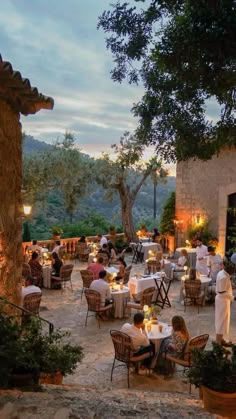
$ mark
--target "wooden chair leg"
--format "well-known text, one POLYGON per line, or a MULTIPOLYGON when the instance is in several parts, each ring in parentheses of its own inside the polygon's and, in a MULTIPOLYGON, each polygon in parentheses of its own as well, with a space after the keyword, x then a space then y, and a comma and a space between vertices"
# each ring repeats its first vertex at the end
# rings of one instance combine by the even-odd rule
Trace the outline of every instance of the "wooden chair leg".
POLYGON ((85 323, 86 328, 87 327, 87 323, 88 313, 88 309, 87 311, 85 323))
POLYGON ((111 372, 111 380, 112 382, 114 368, 115 366, 115 356, 114 358, 111 372))

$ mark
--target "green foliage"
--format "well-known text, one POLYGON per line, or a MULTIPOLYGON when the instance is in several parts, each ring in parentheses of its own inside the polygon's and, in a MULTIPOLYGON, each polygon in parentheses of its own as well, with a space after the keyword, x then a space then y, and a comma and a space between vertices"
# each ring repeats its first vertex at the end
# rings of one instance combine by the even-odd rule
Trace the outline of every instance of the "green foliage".
POLYGON ((91 214, 85 220, 72 224, 67 224, 63 226, 64 233, 64 237, 66 238, 82 236, 83 235, 87 236, 91 236, 99 234, 104 234, 109 232, 109 221, 104 218, 103 216, 96 214, 91 214))
POLYGON ((231 0, 214 1, 207 0, 143 1, 141 7, 132 7, 130 2, 118 2, 111 5, 112 11, 106 11, 100 16, 98 26, 107 34, 106 45, 111 50, 115 66, 111 73, 114 81, 120 82, 127 77, 130 83, 142 82, 144 86, 144 94, 139 103, 134 106, 133 111, 140 123, 137 133, 141 143, 155 145, 158 153, 167 161, 184 160, 193 157, 208 159, 224 144, 231 146, 236 144, 235 103, 235 82, 236 18, 235 1, 231 0), (218 106, 218 119, 209 121, 206 116, 209 103, 214 99, 218 106))
POLYGON ((53 373, 60 371, 63 376, 73 373, 75 371, 77 363, 82 361, 83 356, 83 350, 81 346, 77 345, 71 345, 68 341, 69 333, 62 333, 59 329, 50 335, 43 334, 39 321, 33 319, 25 325, 23 331, 15 317, 7 317, 1 309, 0 316, 0 368, 1 372, 0 379, 0 387, 6 387, 9 385, 11 374, 19 374, 32 373, 36 382, 40 372, 53 373))
POLYGON ((232 350, 232 357, 229 357, 227 351, 220 345, 214 342, 212 344, 212 350, 202 351, 198 349, 194 349, 192 353, 193 365, 187 373, 191 383, 198 387, 203 385, 213 390, 228 393, 236 393, 236 345, 233 345, 232 350))
POLYGON ((207 245, 210 244, 208 245, 212 244, 210 243, 213 238, 213 236, 211 232, 209 230, 209 223, 210 222, 206 221, 199 226, 190 226, 188 229, 188 238, 193 246, 196 246, 196 241, 197 237, 200 237, 203 241, 203 243, 207 245))
POLYGON ((61 226, 57 225, 52 225, 50 229, 53 235, 59 235, 63 234, 63 230, 61 226))
POLYGON ((23 236, 22 238, 23 242, 27 242, 31 241, 31 234, 29 225, 28 221, 25 221, 23 224, 23 236))
POLYGON ((175 192, 172 192, 166 202, 164 206, 162 216, 161 214, 160 226, 160 230, 161 234, 165 234, 174 235, 175 233, 174 221, 175 215, 175 192))

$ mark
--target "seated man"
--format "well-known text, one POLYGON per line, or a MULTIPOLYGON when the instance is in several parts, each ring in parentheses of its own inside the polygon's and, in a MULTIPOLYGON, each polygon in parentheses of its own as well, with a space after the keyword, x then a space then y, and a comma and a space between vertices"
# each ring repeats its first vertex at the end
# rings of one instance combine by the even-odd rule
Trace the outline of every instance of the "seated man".
POLYGON ((108 244, 103 244, 101 249, 98 250, 98 254, 106 254, 109 260, 110 258, 110 254, 108 246, 108 244))
POLYGON ((144 316, 142 312, 139 312, 134 315, 133 324, 126 323, 122 326, 121 331, 131 337, 133 348, 135 352, 132 356, 139 356, 145 353, 151 352, 150 358, 143 361, 143 365, 148 366, 152 360, 152 356, 154 353, 154 345, 150 343, 149 339, 145 331, 144 316))
POLYGON ((108 242, 107 238, 106 237, 101 235, 102 234, 98 234, 97 236, 99 243, 100 247, 104 246, 103 245, 103 244, 107 244, 108 242))
POLYGON ((41 295, 41 289, 37 286, 34 285, 34 278, 32 276, 28 276, 25 281, 25 287, 22 288, 22 303, 25 297, 25 296, 34 293, 40 293, 41 295))
POLYGON ((100 293, 101 297, 101 307, 103 307, 112 303, 113 301, 111 297, 111 294, 109 285, 107 281, 106 280, 107 276, 107 272, 105 270, 101 270, 99 274, 99 278, 94 280, 91 284, 90 287, 91 290, 94 290, 100 293))
POLYGON ((97 280, 99 278, 99 274, 103 269, 104 271, 103 258, 104 257, 100 256, 97 258, 97 262, 90 263, 87 268, 87 270, 92 271, 94 275, 94 279, 97 280))

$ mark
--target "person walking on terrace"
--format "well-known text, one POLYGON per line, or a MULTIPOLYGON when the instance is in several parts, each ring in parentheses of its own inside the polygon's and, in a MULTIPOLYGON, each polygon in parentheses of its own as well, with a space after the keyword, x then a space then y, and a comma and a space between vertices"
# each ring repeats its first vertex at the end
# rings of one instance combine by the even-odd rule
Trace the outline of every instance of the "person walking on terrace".
POLYGON ((222 336, 229 336, 230 316, 231 306, 231 302, 236 299, 236 298, 233 294, 232 289, 230 277, 226 270, 227 260, 224 260, 222 264, 222 268, 218 274, 217 273, 216 284, 215 311, 215 320, 216 338, 216 342, 224 346, 231 346, 232 342, 226 342, 222 336))
POLYGON ((197 256, 196 266, 197 274, 200 275, 206 275, 207 277, 208 273, 207 262, 208 250, 207 246, 203 245, 202 240, 200 237, 196 240, 197 247, 196 248, 196 258, 197 256))

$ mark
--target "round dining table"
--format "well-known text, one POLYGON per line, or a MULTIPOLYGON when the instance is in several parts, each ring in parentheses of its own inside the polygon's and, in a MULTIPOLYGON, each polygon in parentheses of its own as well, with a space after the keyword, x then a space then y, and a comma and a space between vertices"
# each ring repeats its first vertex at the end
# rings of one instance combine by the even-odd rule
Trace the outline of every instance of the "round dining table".
POLYGON ((149 339, 154 345, 155 349, 155 353, 150 366, 153 369, 156 365, 157 361, 160 351, 161 344, 164 339, 170 337, 172 332, 172 327, 166 323, 160 322, 157 323, 159 324, 152 324, 151 326, 151 330, 147 332, 148 322, 146 325, 146 332, 149 339), (160 332, 160 325, 162 329, 160 332))

